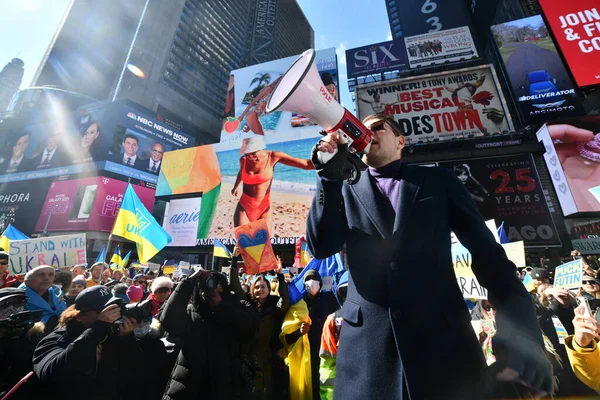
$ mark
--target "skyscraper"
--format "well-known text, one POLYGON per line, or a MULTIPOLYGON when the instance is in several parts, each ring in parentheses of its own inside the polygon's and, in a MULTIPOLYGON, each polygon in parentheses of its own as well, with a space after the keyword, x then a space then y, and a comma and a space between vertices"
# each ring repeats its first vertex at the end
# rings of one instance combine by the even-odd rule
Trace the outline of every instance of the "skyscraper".
POLYGON ((24 72, 24 62, 18 58, 14 58, 4 67, 0 73, 0 112, 5 111, 9 105, 12 98, 21 85, 24 72))
POLYGON ((69 9, 34 79, 35 85, 53 85, 85 94, 100 100, 125 98, 157 113, 164 121, 195 136, 198 144, 215 142, 219 139, 230 71, 252 64, 297 54, 314 45, 314 33, 295 0, 102 0, 73 0, 69 9))

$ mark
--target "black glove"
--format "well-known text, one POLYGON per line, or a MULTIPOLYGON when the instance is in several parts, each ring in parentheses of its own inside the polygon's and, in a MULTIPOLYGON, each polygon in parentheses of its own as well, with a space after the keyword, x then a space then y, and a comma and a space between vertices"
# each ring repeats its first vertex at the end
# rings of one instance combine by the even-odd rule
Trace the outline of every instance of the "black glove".
POLYGON ((529 337, 522 335, 514 334, 509 338, 497 335, 492 339, 493 347, 499 367, 510 368, 517 372, 520 378, 531 388, 549 393, 552 393, 553 381, 553 371, 552 366, 546 357, 541 343, 529 337))
POLYGON ((348 143, 337 144, 337 152, 329 161, 324 164, 319 161, 317 148, 318 144, 313 147, 311 159, 319 176, 328 180, 344 180, 345 177, 344 170, 348 153, 348 143))

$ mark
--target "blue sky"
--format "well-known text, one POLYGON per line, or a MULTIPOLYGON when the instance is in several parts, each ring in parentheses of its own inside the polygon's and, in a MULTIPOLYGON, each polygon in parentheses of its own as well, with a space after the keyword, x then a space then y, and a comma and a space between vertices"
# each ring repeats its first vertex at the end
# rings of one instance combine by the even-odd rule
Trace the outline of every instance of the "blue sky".
MULTIPOLYGON (((353 112, 354 107, 346 83, 345 49, 352 48, 388 40, 391 36, 384 0, 297 0, 315 31, 315 49, 336 47, 339 65, 341 102, 353 112)), ((17 56, 25 62, 25 72, 22 87, 28 87, 47 48, 71 0, 0 0, 0 35, 3 39, 0 48, 0 69, 12 59, 17 56)))

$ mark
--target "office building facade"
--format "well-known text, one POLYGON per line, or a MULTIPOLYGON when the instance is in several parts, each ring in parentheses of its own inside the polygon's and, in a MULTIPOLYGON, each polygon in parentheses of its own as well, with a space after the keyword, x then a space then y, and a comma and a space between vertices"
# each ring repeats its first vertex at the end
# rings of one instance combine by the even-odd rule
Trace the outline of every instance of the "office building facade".
POLYGON ((9 105, 13 96, 18 90, 21 84, 24 73, 24 62, 18 58, 13 58, 0 72, 0 112, 5 111, 9 105))
POLYGON ((314 33, 295 0, 171 0, 167 2, 158 0, 73 0, 69 9, 34 79, 34 85, 52 85, 103 100, 108 99, 127 99, 155 112, 167 123, 194 136, 197 144, 214 143, 219 138, 230 71, 252 64, 300 53, 314 44, 314 33), (259 33, 272 33, 272 40, 260 42, 259 33), (80 28, 97 19, 90 32, 80 28), (260 43, 262 52, 255 51, 260 43), (296 17, 297 23, 290 22, 296 17))

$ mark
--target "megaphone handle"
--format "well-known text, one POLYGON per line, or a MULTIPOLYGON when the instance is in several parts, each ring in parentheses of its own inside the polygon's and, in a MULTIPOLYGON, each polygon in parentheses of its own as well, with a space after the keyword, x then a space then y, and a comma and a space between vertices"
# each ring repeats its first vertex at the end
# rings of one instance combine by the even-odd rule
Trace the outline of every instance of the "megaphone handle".
POLYGON ((321 164, 325 164, 329 161, 337 154, 338 150, 339 149, 335 148, 333 153, 326 152, 320 151, 317 152, 317 156, 318 160, 321 164))

